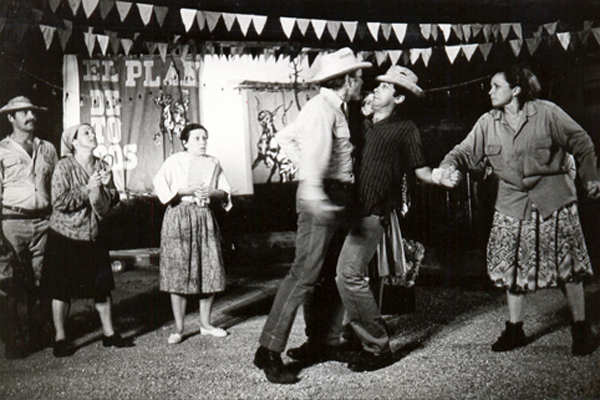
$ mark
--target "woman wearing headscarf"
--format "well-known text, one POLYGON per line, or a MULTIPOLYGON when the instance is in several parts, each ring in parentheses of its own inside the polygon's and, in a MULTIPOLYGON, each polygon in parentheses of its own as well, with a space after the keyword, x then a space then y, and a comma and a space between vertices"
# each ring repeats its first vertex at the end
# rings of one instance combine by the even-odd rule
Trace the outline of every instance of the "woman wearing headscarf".
POLYGON ((529 344, 523 329, 525 294, 539 289, 558 286, 564 291, 572 318, 572 355, 588 355, 594 350, 589 323, 586 319, 583 281, 590 278, 593 274, 579 219, 575 186, 572 180, 568 157, 571 153, 577 162, 577 171, 590 197, 600 198, 600 182, 594 145, 584 129, 554 103, 536 98, 540 88, 538 80, 529 69, 516 66, 494 74, 489 94, 493 108, 479 119, 468 136, 443 159, 440 168, 446 172, 463 166, 471 168, 486 159, 499 181, 494 217, 487 248, 487 270, 495 286, 506 289, 508 308, 506 328, 492 347, 492 351, 507 351, 529 344))
POLYGON ((103 332, 102 339, 103 346, 128 347, 132 345, 131 341, 123 339, 114 329, 112 318, 111 292, 115 286, 111 268, 108 249, 99 232, 99 225, 110 209, 118 203, 119 195, 114 185, 110 168, 106 163, 92 154, 97 145, 96 135, 90 124, 80 124, 69 128, 63 134, 61 140, 61 158, 55 168, 51 183, 52 213, 50 219, 50 227, 42 276, 42 285, 46 293, 52 300, 53 320, 56 332, 53 353, 57 357, 70 356, 73 352, 66 339, 65 324, 69 310, 70 300, 74 298, 92 298, 96 309, 100 317, 103 332))
POLYGON ((168 338, 169 345, 181 343, 184 330, 184 320, 188 296, 201 295, 199 303, 200 311, 200 334, 221 337, 228 335, 226 331, 211 324, 210 320, 215 294, 225 289, 225 273, 221 250, 219 228, 209 205, 221 205, 226 211, 231 208, 230 186, 217 159, 206 154, 208 131, 201 125, 193 123, 186 126, 180 134, 180 140, 185 150, 174 154, 166 159, 153 181, 156 193, 163 204, 167 204, 161 232, 160 277, 159 283, 160 289, 170 294, 176 329, 168 338))

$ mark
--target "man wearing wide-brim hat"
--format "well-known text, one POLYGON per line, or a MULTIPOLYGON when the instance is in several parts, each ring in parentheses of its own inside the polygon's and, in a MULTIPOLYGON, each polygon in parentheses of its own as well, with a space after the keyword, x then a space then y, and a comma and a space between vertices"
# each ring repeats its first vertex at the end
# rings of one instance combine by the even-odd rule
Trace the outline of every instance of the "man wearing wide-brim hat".
MULTIPOLYGON (((410 69, 393 65, 386 73, 375 78, 381 83, 375 88, 372 102, 373 114, 372 121, 366 121, 358 190, 360 218, 352 227, 344 242, 338 259, 336 283, 347 313, 349 323, 357 338, 361 341, 363 350, 348 363, 349 370, 359 372, 380 369, 394 362, 394 357, 390 348, 390 338, 373 293, 368 282, 368 264, 373 257, 389 223, 392 211, 401 205, 397 202, 402 198, 402 180, 404 174, 414 172, 417 177, 427 183, 441 183, 432 179, 432 170, 427 165, 423 154, 421 137, 417 126, 401 112, 408 102, 424 96, 424 92, 418 85, 418 78, 410 69)), ((397 231, 393 237, 402 238, 397 231)), ((446 177, 442 183, 450 185, 446 177)), ((396 246, 404 245, 400 242, 396 246)))
POLYGON ((264 371, 268 380, 275 383, 294 383, 298 378, 282 364, 280 354, 284 351, 298 307, 304 303, 305 311, 307 342, 300 347, 287 351, 289 356, 304 363, 311 363, 324 360, 344 360, 344 355, 339 346, 339 342, 343 312, 334 282, 335 264, 323 265, 333 237, 342 223, 351 185, 354 180, 351 154, 353 150, 347 118, 347 101, 359 99, 362 85, 362 68, 370 67, 371 63, 361 61, 348 47, 319 57, 313 66, 311 80, 320 84, 321 88, 319 94, 306 103, 294 122, 278 133, 276 137, 282 149, 299 169, 299 183, 297 191, 298 222, 295 261, 280 287, 259 341, 260 345, 253 363, 264 371))
POLYGON ((23 357, 40 345, 46 338, 35 336, 43 332, 49 318, 49 310, 42 309, 38 289, 48 228, 48 218, 50 211, 50 185, 53 169, 58 159, 56 151, 52 144, 34 136, 38 112, 47 111, 45 107, 36 106, 26 96, 19 96, 10 100, 0 110, 0 116, 6 116, 12 127, 12 132, 0 142, 0 193, 2 234, 4 243, 12 249, 14 260, 12 267, 12 282, 8 300, 10 306, 8 312, 14 314, 10 321, 12 325, 8 330, 6 357, 11 358, 23 357), (17 303, 25 303, 27 311, 25 316, 15 310, 24 308, 22 304, 18 307, 17 303))

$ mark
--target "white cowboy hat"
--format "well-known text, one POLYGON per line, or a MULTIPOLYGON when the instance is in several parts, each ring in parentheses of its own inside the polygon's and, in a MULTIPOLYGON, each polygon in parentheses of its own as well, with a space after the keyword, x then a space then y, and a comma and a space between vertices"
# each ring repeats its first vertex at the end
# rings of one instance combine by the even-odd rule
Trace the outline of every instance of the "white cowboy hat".
POLYGON ((377 77, 376 80, 382 82, 386 82, 394 84, 402 87, 408 90, 418 97, 424 97, 424 91, 417 85, 418 77, 409 69, 405 67, 395 65, 390 67, 386 73, 377 77))
POLYGON ((345 47, 334 52, 323 55, 316 60, 313 66, 313 72, 311 81, 316 82, 322 82, 348 73, 363 68, 368 68, 372 66, 371 62, 362 61, 358 59, 350 48, 345 47))
POLYGON ((0 114, 3 114, 16 111, 27 110, 43 111, 47 111, 47 107, 41 107, 33 105, 29 98, 22 96, 18 96, 8 101, 8 103, 0 109, 0 114))

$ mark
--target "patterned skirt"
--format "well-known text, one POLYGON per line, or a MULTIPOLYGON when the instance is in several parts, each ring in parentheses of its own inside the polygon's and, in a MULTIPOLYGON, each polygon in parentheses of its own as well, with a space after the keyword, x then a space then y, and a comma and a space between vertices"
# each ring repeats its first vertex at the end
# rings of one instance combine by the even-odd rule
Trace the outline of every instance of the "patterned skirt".
POLYGON ((577 204, 573 203, 558 210, 544 220, 535 208, 530 219, 522 220, 495 212, 493 223, 487 248, 487 263, 488 273, 495 286, 506 288, 516 293, 523 293, 573 282, 580 282, 592 276, 593 272, 584 239, 579 218, 577 204))
POLYGON ((192 203, 182 202, 174 206, 168 206, 165 213, 161 233, 161 245, 159 286, 161 291, 180 294, 196 294, 222 292, 225 288, 225 273, 221 250, 219 229, 212 212, 209 208, 200 207, 192 203))

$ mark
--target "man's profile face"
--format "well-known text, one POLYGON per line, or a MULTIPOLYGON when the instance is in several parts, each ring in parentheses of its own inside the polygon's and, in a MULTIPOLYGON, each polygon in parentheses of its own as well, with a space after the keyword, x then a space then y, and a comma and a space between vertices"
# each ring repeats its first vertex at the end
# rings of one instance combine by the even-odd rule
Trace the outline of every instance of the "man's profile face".
POLYGON ((31 110, 20 110, 11 115, 8 116, 9 122, 13 125, 13 129, 31 133, 35 130, 35 124, 37 120, 35 113, 31 110))
POLYGON ((350 100, 355 100, 359 101, 361 98, 361 90, 363 82, 362 77, 362 70, 358 70, 349 76, 349 90, 350 100))

